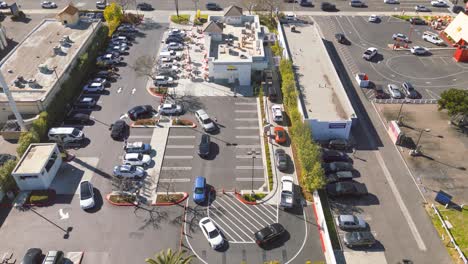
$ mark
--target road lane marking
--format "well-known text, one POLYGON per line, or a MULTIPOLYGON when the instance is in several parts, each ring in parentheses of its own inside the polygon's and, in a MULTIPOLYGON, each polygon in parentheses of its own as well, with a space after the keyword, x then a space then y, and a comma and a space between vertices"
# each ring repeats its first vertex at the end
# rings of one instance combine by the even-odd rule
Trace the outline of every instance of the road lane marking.
POLYGON ((235 127, 235 129, 242 130, 257 130, 260 128, 257 126, 251 126, 249 127, 235 127))
POLYGON ((193 156, 165 156, 164 159, 193 159, 193 156))
POLYGON ((242 178, 238 177, 240 178, 236 178, 236 181, 243 182, 249 182, 251 181, 262 182, 266 179, 262 178, 251 178, 245 177, 247 178, 242 178))
POLYGON ((170 171, 177 170, 183 170, 185 171, 190 170, 193 168, 191 167, 162 167, 161 170, 172 170, 170 171))
POLYGON ((257 139, 261 138, 257 135, 255 136, 235 136, 235 138, 244 139, 257 139))
MULTIPOLYGON (((220 229, 221 229, 222 233, 226 236, 230 238, 231 239, 227 239, 230 243, 232 240, 236 241, 233 235, 232 235, 228 232, 225 230, 224 226, 218 224, 217 221, 215 221, 213 217, 210 218, 216 226, 220 229)), ((228 224, 227 226, 220 218, 219 221, 223 223, 225 226, 230 228, 228 224)), ((246 241, 242 238, 241 239, 242 241, 246 241)))
POLYGON ((131 135, 127 138, 131 139, 136 138, 145 138, 147 139, 150 138, 148 139, 152 138, 152 135, 131 135))
MULTIPOLYGON (((241 225, 242 225, 253 234, 255 231, 251 229, 243 223, 245 222, 241 220, 229 210, 227 210, 223 207, 224 206, 217 201, 219 200, 216 200, 212 202, 215 203, 219 205, 221 207, 225 209, 225 212, 231 215, 236 219, 238 220, 241 225)), ((233 208, 229 205, 232 209, 234 211, 245 220, 248 222, 246 223, 251 223, 248 220, 233 208)), ((253 226, 256 230, 257 228, 253 226)), ((243 230, 239 228, 241 230, 244 232, 243 230)))
POLYGON ((174 139, 192 139, 196 137, 191 135, 186 136, 182 135, 172 135, 167 138, 174 139))
MULTIPOLYGON (((226 199, 228 200, 232 200, 230 201, 232 202, 228 202, 225 200, 223 200, 226 204, 238 213, 239 213, 240 216, 247 221, 247 223, 251 224, 252 227, 256 229, 259 229, 264 227, 264 224, 263 224, 259 222, 253 217, 240 207, 239 207, 235 201, 237 201, 238 200, 226 199), (230 204, 233 203, 235 207, 241 210, 245 213, 243 214, 242 214, 230 204), (248 220, 246 216, 250 216, 248 217, 251 218, 257 223, 257 225, 253 225, 255 224, 250 220, 248 220)), ((240 203, 239 201, 238 203, 240 203)))
POLYGON ((250 155, 236 155, 236 158, 241 159, 252 159, 252 156, 250 155))
POLYGON ((247 170, 258 169, 262 170, 265 168, 262 166, 236 166, 236 168, 234 169, 241 170, 247 170))
POLYGON ((426 251, 427 249, 424 243, 409 212, 400 194, 392 177, 385 164, 381 155, 379 151, 374 151, 374 152, 387 180, 392 191, 403 214, 409 225, 411 231, 417 243, 420 250, 426 251))
POLYGON ((166 145, 166 148, 171 149, 192 149, 195 147, 192 145, 166 145))
POLYGON ((179 182, 189 182, 192 180, 189 178, 184 178, 180 179, 159 179, 159 182, 170 183, 177 182, 181 183, 179 182))
POLYGON ((262 146, 260 145, 237 145, 236 148, 243 148, 241 149, 246 148, 250 149, 255 148, 253 149, 259 148, 262 146))
MULTIPOLYGON (((184 236, 186 240, 186 241, 194 255, 202 262, 205 264, 208 264, 208 262, 207 262, 200 257, 196 252, 194 248, 193 248, 187 235, 188 234, 187 227, 187 215, 185 212, 184 217, 184 236)), ((186 200, 186 205, 184 206, 188 207, 188 203, 190 199, 190 198, 186 200)))

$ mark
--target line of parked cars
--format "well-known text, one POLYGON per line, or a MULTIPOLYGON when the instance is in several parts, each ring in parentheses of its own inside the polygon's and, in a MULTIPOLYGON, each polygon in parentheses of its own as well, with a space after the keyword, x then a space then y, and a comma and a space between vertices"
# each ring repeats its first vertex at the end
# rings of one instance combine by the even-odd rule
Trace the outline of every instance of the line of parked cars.
POLYGON ((116 177, 130 179, 142 179, 146 174, 145 169, 149 167, 152 161, 151 156, 152 149, 150 145, 146 143, 140 142, 127 142, 124 146, 125 153, 123 157, 123 164, 114 167, 113 171, 113 175, 116 177))
POLYGON ((176 79, 178 79, 180 74, 182 70, 182 64, 178 61, 181 61, 184 57, 183 51, 185 46, 186 31, 179 29, 175 28, 169 30, 166 37, 163 42, 166 44, 163 48, 159 54, 159 57, 157 69, 157 75, 154 79, 154 85, 159 86, 169 86, 174 84, 176 79))
POLYGON ((39 263, 46 264, 62 264, 67 263, 68 259, 65 258, 65 255, 63 251, 58 250, 52 251, 48 251, 46 255, 43 255, 42 249, 38 248, 29 248, 26 252, 22 260, 21 259, 21 264, 41 264, 39 263))

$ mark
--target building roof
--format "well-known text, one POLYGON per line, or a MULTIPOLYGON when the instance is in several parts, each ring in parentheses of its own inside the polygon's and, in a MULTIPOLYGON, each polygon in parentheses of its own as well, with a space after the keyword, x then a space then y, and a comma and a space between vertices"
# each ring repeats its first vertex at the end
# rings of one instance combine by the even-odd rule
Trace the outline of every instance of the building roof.
POLYGON ((207 25, 204 26, 203 32, 212 33, 222 33, 223 31, 223 25, 214 21, 210 21, 207 25))
POLYGON ((230 16, 242 16, 243 14, 243 10, 242 8, 235 5, 230 5, 226 10, 224 14, 225 17, 230 16))
MULTIPOLYGON (((64 26, 61 22, 55 19, 45 19, 28 34, 23 41, 16 46, 0 63, 0 70, 3 74, 13 96, 16 101, 38 101, 46 97, 50 90, 57 82, 57 76, 61 77, 63 73, 67 70, 71 62, 75 59, 81 48, 92 35, 93 29, 90 23, 81 21, 78 25, 72 28, 64 26), (62 45, 63 40, 68 36, 71 41, 70 45, 66 46, 62 45), (39 66, 46 66, 49 70, 46 74, 40 71, 39 66), (18 85, 13 82, 21 76, 23 80, 18 85), (33 80, 38 85, 31 85, 27 80, 33 80), (54 48, 58 47, 61 52, 59 54, 55 53, 54 48)), ((0 102, 8 102, 5 94, 0 92, 0 102)))
POLYGON ((292 33, 289 28, 285 28, 285 32, 293 62, 298 67, 298 86, 302 94, 303 114, 306 119, 311 119, 326 122, 341 122, 355 117, 355 112, 349 100, 345 90, 318 31, 317 27, 306 25, 301 28, 301 34, 292 33))
POLYGON ((66 6, 62 11, 57 14, 57 16, 60 16, 64 14, 73 15, 79 12, 79 9, 74 6, 73 4, 70 4, 66 6))
POLYGON ((447 27, 444 31, 457 43, 462 39, 467 42, 468 42, 468 15, 467 15, 462 12, 460 12, 455 18, 447 27))
POLYGON ((13 174, 39 174, 46 165, 50 157, 54 151, 56 147, 57 143, 43 143, 41 144, 31 144, 25 152, 21 158, 17 165, 13 171, 13 174))

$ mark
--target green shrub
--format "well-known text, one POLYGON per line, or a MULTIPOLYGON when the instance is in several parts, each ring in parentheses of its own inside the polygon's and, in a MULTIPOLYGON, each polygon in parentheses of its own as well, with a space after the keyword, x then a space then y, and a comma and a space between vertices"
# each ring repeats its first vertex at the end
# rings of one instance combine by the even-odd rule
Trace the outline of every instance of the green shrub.
POLYGON ((53 199, 52 195, 53 193, 49 190, 32 190, 28 198, 28 203, 35 204, 43 204, 47 203, 52 199, 53 199))
POLYGON ((33 121, 32 124, 32 130, 34 130, 37 134, 40 140, 44 140, 48 131, 48 116, 47 112, 44 111, 39 114, 39 118, 33 121))
POLYGON ((266 14, 259 14, 259 16, 260 24, 266 26, 270 32, 275 33, 277 33, 277 24, 275 19, 266 14))
POLYGON ((40 141, 40 139, 38 133, 33 129, 32 128, 29 132, 25 132, 21 134, 19 139, 17 148, 16 150, 19 157, 21 157, 27 149, 31 143, 39 143, 40 141))
POLYGON ((282 56, 283 52, 283 48, 280 45, 278 41, 275 41, 275 44, 272 46, 271 47, 272 53, 273 51, 274 56, 282 56))
POLYGON ((262 199, 267 195, 263 193, 254 193, 254 195, 249 194, 245 194, 243 195, 243 199, 250 202, 254 202, 262 199))
POLYGON ((188 14, 179 14, 179 16, 175 15, 171 15, 171 21, 177 24, 189 24, 190 20, 190 15, 188 14))
POLYGON ((6 192, 13 189, 17 189, 16 183, 11 174, 15 167, 17 163, 17 161, 13 160, 8 160, 1 166, 0 167, 0 189, 5 192, 6 192))
POLYGON ((441 93, 441 97, 438 101, 439 110, 446 109, 448 110, 448 114, 452 116, 453 115, 461 113, 462 114, 468 114, 468 90, 457 89, 451 88, 441 93))

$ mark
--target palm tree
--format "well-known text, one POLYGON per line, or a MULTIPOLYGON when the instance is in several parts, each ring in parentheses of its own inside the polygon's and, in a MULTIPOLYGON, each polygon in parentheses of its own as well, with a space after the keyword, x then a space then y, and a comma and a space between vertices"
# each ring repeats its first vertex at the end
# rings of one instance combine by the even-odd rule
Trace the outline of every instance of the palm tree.
POLYGON ((195 256, 193 255, 186 256, 186 251, 184 250, 175 252, 174 253, 170 247, 166 252, 162 251, 155 255, 155 259, 148 258, 144 261, 149 264, 187 264, 191 263, 192 259, 195 256))

